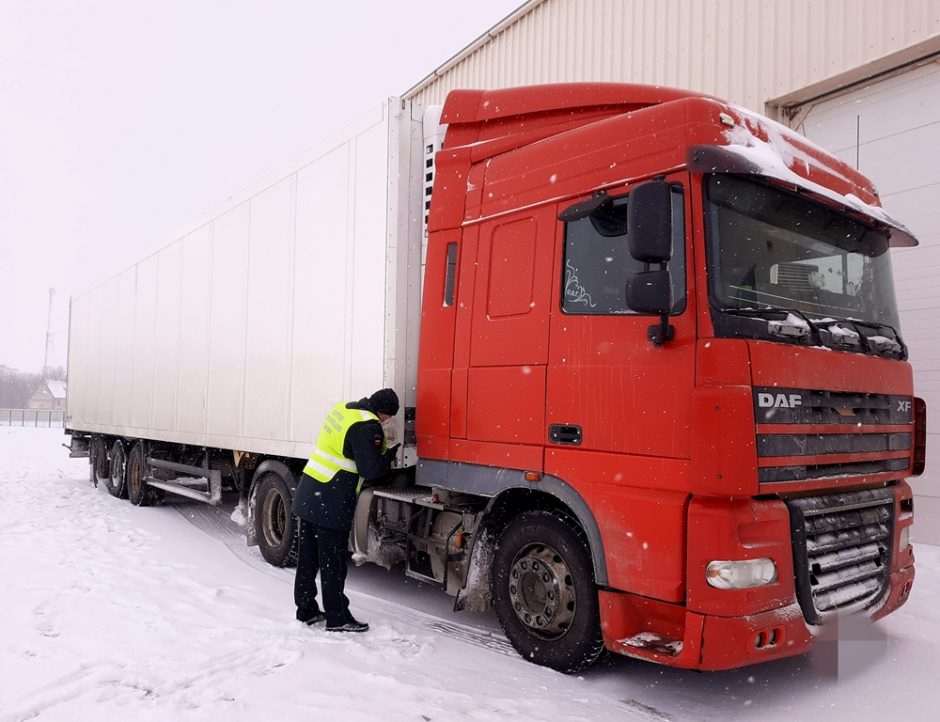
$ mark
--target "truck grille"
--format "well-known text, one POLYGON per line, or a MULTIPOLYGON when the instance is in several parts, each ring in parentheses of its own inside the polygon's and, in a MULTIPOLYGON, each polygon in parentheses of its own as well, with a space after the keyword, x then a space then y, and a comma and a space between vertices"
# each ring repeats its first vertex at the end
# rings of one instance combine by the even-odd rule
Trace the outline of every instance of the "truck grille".
POLYGON ((817 624, 833 613, 863 609, 878 600, 884 590, 890 566, 894 520, 894 493, 890 487, 790 499, 786 501, 791 520, 797 595, 807 623, 817 624))
POLYGON ((760 483, 797 482, 836 477, 856 476, 908 470, 913 442, 910 426, 912 422, 912 398, 904 396, 795 389, 760 388, 754 387, 754 410, 758 431, 756 443, 759 464, 758 479, 760 483), (799 427, 816 427, 803 432, 799 427))

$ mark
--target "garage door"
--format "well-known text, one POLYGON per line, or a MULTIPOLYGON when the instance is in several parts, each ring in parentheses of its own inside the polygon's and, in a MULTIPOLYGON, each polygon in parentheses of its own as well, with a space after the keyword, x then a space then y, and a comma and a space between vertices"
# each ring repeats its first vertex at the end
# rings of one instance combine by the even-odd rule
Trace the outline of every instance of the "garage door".
POLYGON ((892 250, 903 336, 910 349, 917 394, 925 398, 928 406, 927 473, 912 482, 916 492, 914 540, 940 545, 940 64, 935 62, 806 106, 799 128, 809 139, 826 148, 873 180, 889 213, 908 226, 920 240, 919 248, 892 250))

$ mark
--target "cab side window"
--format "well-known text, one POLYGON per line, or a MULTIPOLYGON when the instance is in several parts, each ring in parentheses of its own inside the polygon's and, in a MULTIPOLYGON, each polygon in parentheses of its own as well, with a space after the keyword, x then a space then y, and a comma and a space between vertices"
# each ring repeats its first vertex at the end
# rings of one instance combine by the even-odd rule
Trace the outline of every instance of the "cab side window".
MULTIPOLYGON (((617 315, 636 314, 626 306, 626 287, 630 278, 645 269, 644 264, 630 257, 627 241, 627 195, 615 200, 611 206, 591 216, 565 224, 564 265, 562 295, 562 311, 569 314, 590 315, 617 315)), ((674 188, 672 194, 673 234, 673 255, 668 265, 673 285, 673 314, 681 313, 686 304, 686 288, 683 195, 680 188, 674 188)))

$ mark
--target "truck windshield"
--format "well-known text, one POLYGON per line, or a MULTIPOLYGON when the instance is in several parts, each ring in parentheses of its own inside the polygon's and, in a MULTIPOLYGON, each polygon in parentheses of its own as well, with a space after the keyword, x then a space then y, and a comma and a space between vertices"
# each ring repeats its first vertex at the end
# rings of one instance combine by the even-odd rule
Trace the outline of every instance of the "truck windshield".
POLYGON ((898 341, 898 320, 887 235, 872 225, 793 193, 734 176, 710 175, 705 186, 710 268, 710 293, 714 310, 738 316, 766 316, 768 311, 779 311, 809 330, 832 326, 832 322, 847 321, 849 326, 866 328, 862 335, 898 341))

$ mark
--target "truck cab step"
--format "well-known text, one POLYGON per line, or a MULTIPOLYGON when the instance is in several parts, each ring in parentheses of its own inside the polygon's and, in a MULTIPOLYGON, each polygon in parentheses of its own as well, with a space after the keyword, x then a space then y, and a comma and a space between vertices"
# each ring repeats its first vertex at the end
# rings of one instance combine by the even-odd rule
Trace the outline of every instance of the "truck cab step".
POLYGON ((434 500, 430 487, 415 486, 403 489, 398 489, 390 487, 372 487, 373 494, 376 496, 425 507, 440 510, 446 509, 443 503, 434 500))

